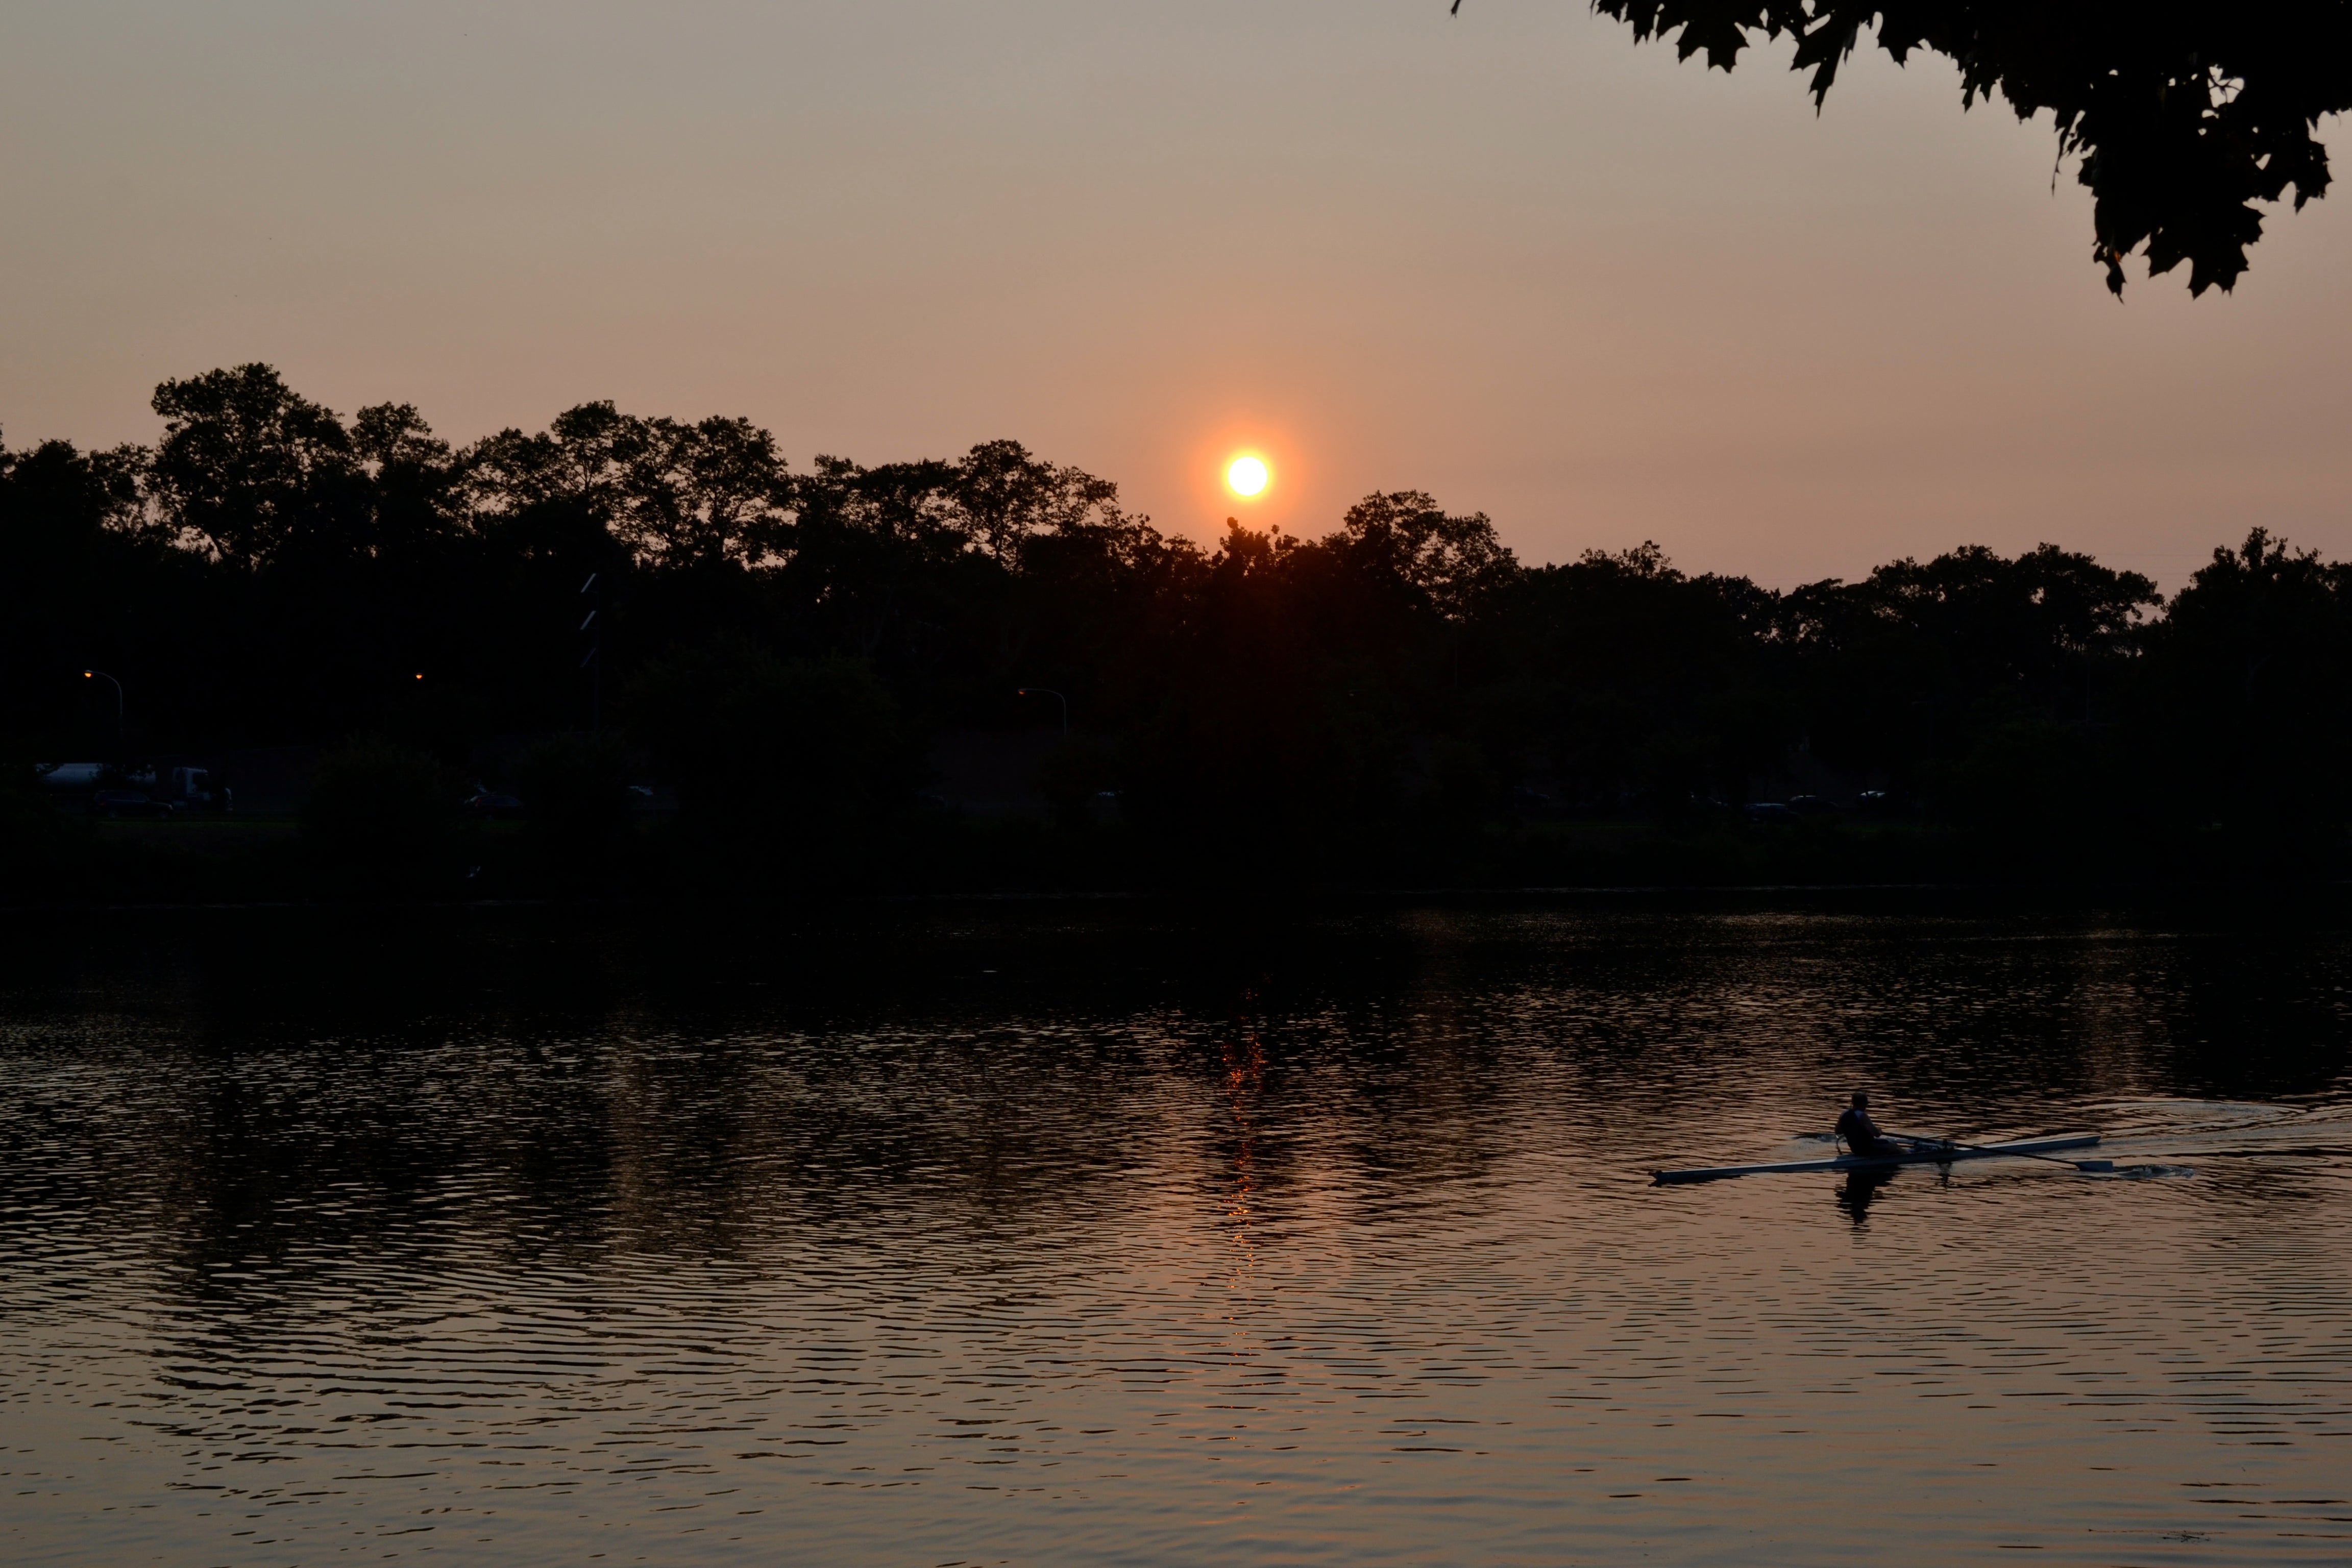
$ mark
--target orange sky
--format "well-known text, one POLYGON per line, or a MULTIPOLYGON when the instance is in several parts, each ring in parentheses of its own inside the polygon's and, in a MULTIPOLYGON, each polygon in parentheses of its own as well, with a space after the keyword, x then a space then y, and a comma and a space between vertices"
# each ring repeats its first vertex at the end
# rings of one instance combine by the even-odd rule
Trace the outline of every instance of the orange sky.
POLYGON ((457 439, 603 396, 645 413, 746 415, 772 428, 792 458, 946 456, 998 435, 1111 478, 1166 527, 1207 538, 1231 506, 1218 478, 1233 449, 1263 448, 1276 479, 1251 516, 1315 534, 1368 489, 1425 488, 1454 510, 1485 509, 1527 560, 1656 539, 1680 564, 1788 584, 1974 541, 2013 551, 2049 539, 2178 584, 2211 546, 2257 523, 2352 556, 2352 193, 2274 219, 2235 298, 2190 302, 2178 281, 2138 279, 2117 306, 2089 258, 2087 201, 2067 174, 2051 193, 2052 134, 1991 109, 1962 115, 1948 67, 1860 64, 1820 116, 1775 58, 1712 75, 1552 0, 1290 0, 606 4, 16 3, 0 12, 0 423, 9 440, 151 438, 146 396, 158 378, 261 358, 333 407, 406 399, 457 439))

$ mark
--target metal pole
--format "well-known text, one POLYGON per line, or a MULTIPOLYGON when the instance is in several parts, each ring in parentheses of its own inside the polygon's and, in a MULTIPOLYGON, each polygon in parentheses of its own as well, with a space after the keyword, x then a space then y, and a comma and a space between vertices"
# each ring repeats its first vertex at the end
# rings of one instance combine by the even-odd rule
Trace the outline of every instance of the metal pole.
POLYGON ((600 574, 591 573, 579 593, 585 595, 594 591, 593 605, 580 627, 592 635, 591 647, 582 662, 592 668, 592 738, 599 733, 601 726, 601 599, 600 574))
POLYGON ((1049 689, 1020 688, 1016 694, 1024 696, 1039 695, 1055 696, 1061 706, 1062 737, 1066 742, 1068 736, 1068 706, 1066 698, 1061 692, 1049 689))
POLYGON ((122 684, 115 678, 104 672, 86 668, 83 673, 85 679, 105 679, 113 686, 117 693, 118 724, 118 753, 122 750, 124 743, 124 700, 122 684))

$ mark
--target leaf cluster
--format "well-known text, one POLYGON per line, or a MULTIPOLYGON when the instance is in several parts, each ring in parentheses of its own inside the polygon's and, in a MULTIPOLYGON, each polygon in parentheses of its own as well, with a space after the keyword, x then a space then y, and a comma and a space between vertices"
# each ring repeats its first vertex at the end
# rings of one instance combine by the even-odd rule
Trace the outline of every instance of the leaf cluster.
POLYGON ((1593 0, 1596 12, 1629 23, 1638 40, 1673 38, 1680 58, 1704 54, 1709 66, 1728 71, 1756 39, 1791 39, 1794 68, 1807 73, 1817 105, 1825 99, 1843 64, 1867 37, 1900 65, 1921 49, 1948 58, 1960 70, 1964 107, 1999 98, 2023 121, 2048 112, 2057 127, 2060 158, 2079 157, 2078 179, 2094 194, 2094 257, 2120 295, 2126 258, 2138 251, 2154 275, 2188 263, 2191 294, 2234 286, 2263 226, 2257 203, 2278 203, 2292 190, 2296 208, 2326 194, 2331 175, 2318 122, 2352 106, 2352 5, 2341 0, 2249 0, 2126 4, 2118 0, 1593 0))

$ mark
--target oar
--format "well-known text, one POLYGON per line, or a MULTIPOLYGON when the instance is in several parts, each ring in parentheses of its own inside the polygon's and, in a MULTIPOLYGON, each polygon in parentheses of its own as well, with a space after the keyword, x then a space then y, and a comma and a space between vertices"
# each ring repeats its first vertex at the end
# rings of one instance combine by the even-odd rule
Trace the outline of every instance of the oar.
POLYGON ((2063 1165, 2084 1173, 2112 1173, 2115 1169, 2113 1162, 2106 1160, 2073 1161, 2057 1157, 2003 1149, 1993 1149, 1960 1142, 1946 1138, 1923 1138, 1917 1135, 1882 1130, 1885 1136, 1906 1139, 1916 1143, 1941 1144, 1948 1147, 1993 1155, 2034 1159, 2063 1165))

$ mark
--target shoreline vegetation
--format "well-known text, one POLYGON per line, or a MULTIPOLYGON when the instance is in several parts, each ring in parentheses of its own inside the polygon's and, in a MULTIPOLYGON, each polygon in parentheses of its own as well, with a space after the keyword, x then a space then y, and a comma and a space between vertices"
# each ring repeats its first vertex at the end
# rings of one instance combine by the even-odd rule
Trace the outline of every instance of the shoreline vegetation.
POLYGON ((1943 830, 1878 834, 1840 828, 1787 837, 1612 824, 1589 828, 1491 830, 1474 840, 1312 859, 1185 857, 1179 848, 1121 832, 1069 833, 1041 823, 975 829, 952 822, 908 829, 880 844, 842 845, 822 863, 735 857, 659 827, 590 859, 553 855, 528 829, 454 836, 441 865, 331 857, 293 820, 241 823, 234 835, 201 834, 198 824, 64 824, 58 832, 16 837, 0 869, 0 908, 148 904, 235 906, 311 901, 531 902, 595 900, 788 902, 849 898, 1083 897, 1567 895, 1608 891, 1727 893, 1790 889, 2091 890, 2129 895, 2199 888, 2323 894, 2346 883, 2340 866, 2252 869, 2221 853, 2137 873, 2128 853, 2032 859, 1943 830))
POLYGON ((1242 526, 1205 550, 1121 509, 1116 485, 997 441, 952 460, 791 467, 748 421, 640 418, 599 403, 453 448, 406 405, 369 406, 346 421, 253 364, 160 386, 158 444, 89 453, 58 440, 0 454, 0 902, 10 905, 1034 893, 1739 886, 2333 884, 2352 872, 2352 570, 2252 529, 2175 594, 2052 544, 2011 558, 1974 546, 1785 591, 1680 569, 1647 542, 1543 567, 1517 562, 1486 520, 1409 491, 1368 496, 1314 540, 1242 526), (97 762, 118 784, 176 765, 205 768, 236 808, 115 822, 39 769, 97 762))
POLYGON ((949 819, 901 826, 882 842, 838 845, 824 863, 738 860, 664 822, 641 826, 590 861, 555 854, 528 823, 460 826, 440 868, 351 861, 328 855, 297 816, 217 823, 81 823, 69 816, 35 844, 11 843, 0 912, 80 907, 272 907, 339 902, 532 904, 587 901, 806 904, 857 900, 1127 899, 1189 902, 1215 898, 1536 899, 1620 894, 1714 897, 1776 893, 1860 894, 1919 892, 2137 899, 2192 891, 2243 891, 2304 907, 2352 885, 2338 866, 2284 875, 2245 867, 2219 853, 2136 874, 2129 851, 2034 860, 1949 829, 1905 826, 1881 830, 1833 825, 1806 833, 1755 832, 1729 822, 1680 828, 1636 822, 1498 826, 1461 840, 1386 847, 1381 855, 1359 855, 1339 845, 1328 858, 1211 858, 1118 828, 1067 829, 1042 820, 976 825, 949 819))

